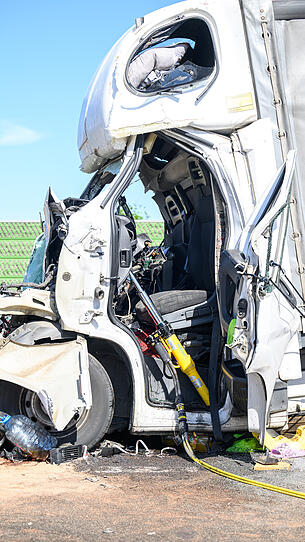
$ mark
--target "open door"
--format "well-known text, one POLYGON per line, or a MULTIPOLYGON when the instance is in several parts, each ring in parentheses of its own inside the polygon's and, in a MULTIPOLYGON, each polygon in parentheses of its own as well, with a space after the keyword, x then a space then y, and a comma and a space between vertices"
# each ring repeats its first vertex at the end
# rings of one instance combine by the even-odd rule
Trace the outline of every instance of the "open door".
POLYGON ((264 441, 265 430, 268 419, 268 410, 281 363, 288 345, 297 330, 299 323, 299 317, 295 307, 295 300, 287 285, 282 281, 279 265, 282 261, 287 230, 287 224, 289 208, 287 204, 290 194, 291 183, 295 165, 295 151, 289 151, 286 163, 281 166, 274 181, 268 188, 256 206, 246 225, 239 241, 237 253, 241 255, 237 267, 240 277, 235 297, 234 310, 236 322, 230 347, 235 358, 242 362, 247 373, 248 389, 248 424, 249 430, 260 434, 261 442, 264 441))

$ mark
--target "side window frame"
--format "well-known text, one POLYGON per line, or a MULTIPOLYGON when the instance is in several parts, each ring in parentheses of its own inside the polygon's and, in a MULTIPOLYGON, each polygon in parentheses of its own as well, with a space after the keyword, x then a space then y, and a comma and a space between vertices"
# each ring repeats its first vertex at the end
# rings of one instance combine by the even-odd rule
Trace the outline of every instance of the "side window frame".
MULTIPOLYGON (((129 91, 138 96, 148 96, 150 97, 160 95, 172 94, 199 88, 202 84, 203 79, 198 80, 190 83, 190 82, 171 88, 160 89, 151 91, 147 90, 140 90, 132 86, 128 79, 129 66, 136 56, 149 49, 149 47, 145 48, 145 46, 154 35, 161 32, 172 25, 175 26, 175 21, 169 20, 171 21, 165 21, 157 28, 147 34, 146 37, 141 39, 140 46, 139 44, 134 49, 128 60, 124 75, 124 82, 129 91)), ((196 15, 192 14, 188 16, 184 14, 180 16, 181 21, 185 22, 189 19, 197 19, 203 21, 208 28, 213 47, 215 62, 214 69, 206 86, 200 95, 200 100, 215 81, 219 72, 219 61, 215 37, 210 21, 201 15, 196 15)), ((162 40, 159 45, 162 46, 162 40)))

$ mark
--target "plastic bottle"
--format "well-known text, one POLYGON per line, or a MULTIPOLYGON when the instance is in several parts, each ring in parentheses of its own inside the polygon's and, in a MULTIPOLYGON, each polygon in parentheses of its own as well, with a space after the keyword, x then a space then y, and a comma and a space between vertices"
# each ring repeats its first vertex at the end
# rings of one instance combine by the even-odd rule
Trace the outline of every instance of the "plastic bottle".
POLYGON ((43 460, 48 456, 51 449, 57 447, 57 439, 49 434, 45 429, 24 415, 15 415, 11 416, 0 412, 0 426, 2 426, 5 433, 6 438, 25 453, 34 459, 43 460))

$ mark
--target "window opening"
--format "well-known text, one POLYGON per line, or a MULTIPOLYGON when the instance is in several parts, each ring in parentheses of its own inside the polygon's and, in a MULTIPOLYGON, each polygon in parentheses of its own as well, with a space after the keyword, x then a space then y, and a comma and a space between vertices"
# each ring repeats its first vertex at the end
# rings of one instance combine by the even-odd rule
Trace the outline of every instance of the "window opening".
POLYGON ((216 60, 212 37, 207 23, 201 19, 192 18, 161 30, 149 38, 133 56, 128 67, 127 79, 131 87, 141 92, 152 93, 171 90, 181 86, 193 84, 198 81, 202 81, 207 86, 215 72, 216 60))

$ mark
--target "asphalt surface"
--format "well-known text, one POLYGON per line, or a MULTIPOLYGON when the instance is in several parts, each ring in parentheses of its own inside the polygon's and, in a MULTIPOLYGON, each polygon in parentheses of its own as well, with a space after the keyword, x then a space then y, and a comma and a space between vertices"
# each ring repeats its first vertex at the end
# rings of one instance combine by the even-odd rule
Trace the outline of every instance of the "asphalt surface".
MULTIPOLYGON (((205 540, 224 541, 264 540, 277 541, 283 538, 287 541, 299 541, 304 539, 304 523, 305 501, 245 485, 218 476, 195 464, 182 454, 169 457, 160 457, 157 452, 152 456, 118 454, 111 457, 90 457, 59 465, 32 462, 12 463, 1 459, 0 496, 0 539, 7 541, 87 541, 98 540, 133 541, 201 541, 205 540)), ((305 459, 294 459, 290 471, 254 472, 249 454, 220 454, 207 457, 209 463, 231 472, 263 481, 305 491, 305 459)))

